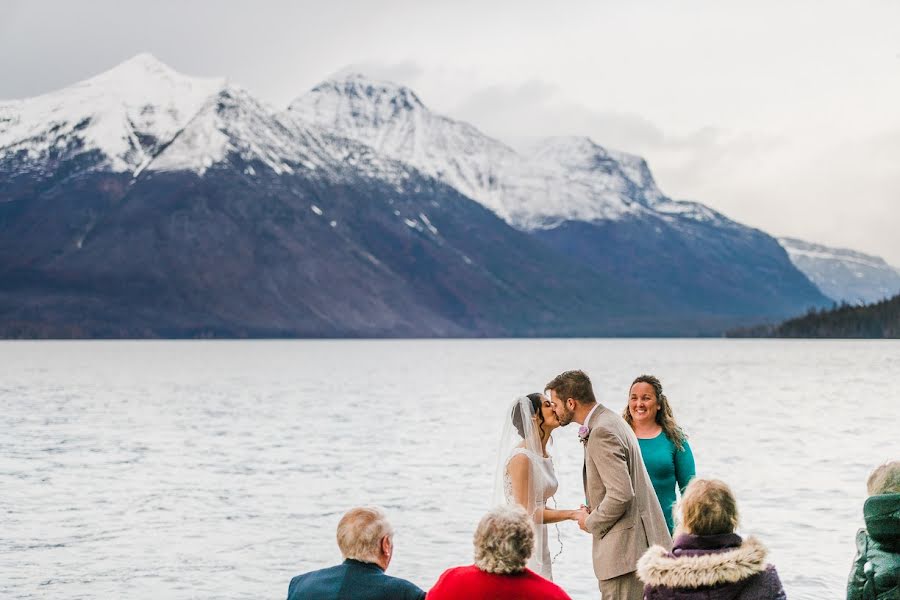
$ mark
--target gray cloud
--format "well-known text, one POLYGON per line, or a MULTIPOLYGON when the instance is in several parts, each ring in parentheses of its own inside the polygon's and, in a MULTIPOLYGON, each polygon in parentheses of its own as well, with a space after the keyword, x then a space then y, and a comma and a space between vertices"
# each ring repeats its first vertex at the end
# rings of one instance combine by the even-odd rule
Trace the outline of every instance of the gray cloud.
POLYGON ((589 135, 599 143, 618 148, 641 146, 662 143, 664 136, 659 128, 641 116, 624 112, 596 111, 565 99, 560 86, 537 80, 530 80, 517 85, 495 85, 477 90, 451 110, 454 117, 473 122, 486 132, 514 145, 525 145, 541 137, 564 135, 589 135))
POLYGON ((350 73, 359 73, 371 78, 402 84, 414 88, 419 80, 426 74, 426 70, 422 65, 410 60, 387 64, 370 61, 357 62, 348 65, 335 72, 334 76, 350 73))

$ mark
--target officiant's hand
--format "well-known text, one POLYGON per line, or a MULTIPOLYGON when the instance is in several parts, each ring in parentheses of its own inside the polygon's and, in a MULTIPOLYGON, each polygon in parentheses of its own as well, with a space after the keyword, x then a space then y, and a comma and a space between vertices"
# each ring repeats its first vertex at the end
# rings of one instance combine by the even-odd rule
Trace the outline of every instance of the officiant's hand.
POLYGON ((589 514, 587 507, 583 506, 577 511, 577 520, 579 528, 586 532, 589 532, 586 528, 585 521, 589 514))

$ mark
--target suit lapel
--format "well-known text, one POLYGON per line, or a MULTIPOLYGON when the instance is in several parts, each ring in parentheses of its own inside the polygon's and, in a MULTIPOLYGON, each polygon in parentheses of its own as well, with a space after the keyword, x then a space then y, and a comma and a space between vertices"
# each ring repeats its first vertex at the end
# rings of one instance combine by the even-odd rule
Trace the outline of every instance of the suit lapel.
MULTIPOLYGON (((586 471, 587 449, 587 444, 586 441, 583 445, 583 486, 586 506, 590 506, 588 491, 586 471)), ((598 403, 596 408, 585 423, 589 430, 588 437, 590 436, 590 432, 593 428, 593 424, 596 420, 599 414, 605 410, 606 410, 603 405, 598 403)))
POLYGON ((586 469, 586 456, 587 458, 586 444, 583 444, 584 448, 583 449, 584 454, 583 459, 583 485, 585 500, 585 505, 589 505, 588 498, 587 486, 586 469))

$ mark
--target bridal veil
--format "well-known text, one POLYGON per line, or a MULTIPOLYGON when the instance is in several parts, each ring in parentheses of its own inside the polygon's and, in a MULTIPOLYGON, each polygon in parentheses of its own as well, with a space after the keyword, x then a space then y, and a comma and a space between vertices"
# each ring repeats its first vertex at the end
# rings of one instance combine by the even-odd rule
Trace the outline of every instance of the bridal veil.
MULTIPOLYGON (((522 506, 531 517, 535 526, 535 544, 529 567, 539 574, 549 573, 551 565, 543 563, 548 560, 544 552, 547 542, 546 538, 547 532, 543 522, 544 496, 544 478, 541 474, 541 463, 545 458, 538 429, 540 420, 529 397, 523 396, 516 399, 505 413, 497 459, 493 493, 493 504, 517 503, 522 506), (519 454, 525 454, 529 461, 528 478, 523 497, 522 492, 516 499, 508 470, 510 459, 519 454)), ((543 395, 537 409, 539 412, 544 399, 543 395)))

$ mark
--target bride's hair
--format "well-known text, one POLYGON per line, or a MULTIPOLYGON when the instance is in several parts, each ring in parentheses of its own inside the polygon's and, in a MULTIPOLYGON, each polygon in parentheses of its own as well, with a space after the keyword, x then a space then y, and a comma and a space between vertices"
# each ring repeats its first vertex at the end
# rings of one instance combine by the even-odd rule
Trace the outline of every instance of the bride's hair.
MULTIPOLYGON (((539 393, 533 393, 526 396, 530 400, 532 411, 532 416, 537 414, 541 439, 545 436, 544 427, 544 418, 541 408, 545 397, 539 393)), ((512 407, 511 416, 512 422, 518 433, 521 438, 525 439, 525 429, 523 421, 523 415, 517 404, 512 407)))

